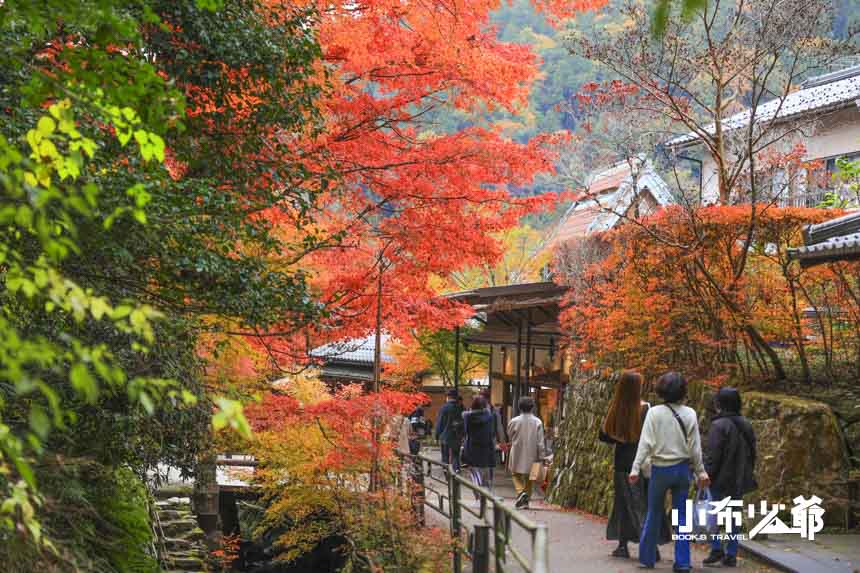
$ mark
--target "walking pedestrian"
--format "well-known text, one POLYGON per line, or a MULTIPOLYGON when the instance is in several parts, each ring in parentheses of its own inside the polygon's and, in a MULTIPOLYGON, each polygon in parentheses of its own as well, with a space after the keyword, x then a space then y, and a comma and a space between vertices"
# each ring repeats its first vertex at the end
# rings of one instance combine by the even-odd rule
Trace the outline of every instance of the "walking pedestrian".
POLYGON ((533 464, 544 460, 547 454, 545 446, 544 428, 541 419, 532 414, 535 404, 534 399, 527 396, 520 398, 518 405, 520 414, 512 419, 508 425, 507 432, 511 442, 511 447, 508 460, 508 467, 512 474, 517 496, 515 504, 517 508, 527 509, 533 488, 533 484, 530 475, 533 464))
POLYGON ((500 462, 502 449, 507 442, 507 436, 499 408, 493 406, 491 402, 491 392, 489 388, 486 388, 481 391, 481 394, 485 400, 488 410, 493 415, 494 429, 493 433, 494 443, 493 449, 494 463, 490 470, 490 482, 494 483, 494 475, 495 465, 500 462))
POLYGON ((478 395, 473 398, 470 410, 464 413, 465 439, 463 451, 463 463, 468 465, 474 483, 485 488, 492 489, 492 469, 495 465, 494 420, 493 414, 487 407, 486 399, 482 396, 478 395))
MULTIPOLYGON (((618 540, 618 545, 610 555, 620 558, 629 558, 628 542, 638 543, 640 538, 647 509, 647 492, 650 473, 650 464, 646 463, 641 471, 643 478, 634 484, 628 483, 628 478, 636 455, 639 438, 650 404, 641 400, 641 390, 642 378, 638 372, 624 371, 615 387, 605 420, 599 433, 599 439, 603 442, 614 445, 614 472, 613 476, 614 494, 613 506, 606 532, 607 540, 618 540)), ((667 543, 669 538, 668 528, 663 528, 664 532, 658 539, 658 543, 667 543)), ((659 561, 659 549, 655 559, 659 561)))
MULTIPOLYGON (((636 484, 639 480, 643 464, 650 458, 652 466, 647 499, 647 513, 640 539, 639 561, 646 568, 653 568, 656 561, 658 536, 661 530, 664 516, 663 502, 667 491, 672 491, 672 508, 678 510, 679 526, 685 525, 685 507, 691 476, 691 465, 700 487, 707 487, 710 482, 703 463, 697 415, 693 409, 680 404, 687 394, 687 382, 679 373, 671 372, 659 377, 656 390, 659 397, 664 400, 663 404, 650 408, 643 426, 636 454, 629 477, 629 483, 636 484)), ((689 540, 679 539, 675 541, 673 572, 688 572, 691 568, 689 540)))
POLYGON ((481 395, 484 399, 488 410, 493 414, 494 420, 494 442, 497 444, 503 444, 507 442, 507 437, 504 425, 503 424, 500 410, 492 405, 491 400, 491 393, 490 389, 486 388, 481 391, 481 395))
MULTIPOLYGON (((720 389, 715 397, 716 414, 712 420, 708 433, 705 463, 706 470, 712 481, 711 486, 712 500, 717 501, 729 497, 738 500, 742 499, 743 495, 757 488, 754 472, 756 460, 756 439, 754 431, 749 421, 741 415, 741 395, 735 388, 726 387, 720 389)), ((711 550, 709 556, 703 561, 703 565, 712 565, 721 562, 723 566, 736 567, 738 543, 737 539, 729 539, 724 550, 720 539, 714 536, 711 542, 711 550)), ((734 528, 731 534, 735 535, 739 532, 734 528)))
POLYGON ((435 428, 435 437, 440 444, 442 461, 447 464, 451 464, 455 472, 460 472, 460 449, 463 433, 463 410, 460 397, 456 389, 450 389, 447 394, 447 400, 438 413, 435 428))
POLYGON ((424 409, 418 406, 408 418, 408 440, 409 450, 412 455, 416 455, 420 452, 421 441, 428 433, 428 428, 427 421, 424 417, 424 409))

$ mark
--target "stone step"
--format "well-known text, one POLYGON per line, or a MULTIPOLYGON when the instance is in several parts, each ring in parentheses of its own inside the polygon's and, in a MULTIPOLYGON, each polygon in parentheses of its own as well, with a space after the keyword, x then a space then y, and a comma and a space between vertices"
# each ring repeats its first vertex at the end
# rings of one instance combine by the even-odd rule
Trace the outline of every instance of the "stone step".
POLYGON ((182 511, 174 509, 158 509, 157 512, 159 518, 162 522, 166 521, 184 519, 189 518, 191 514, 190 511, 182 511))
POLYGON ((180 497, 175 496, 157 500, 155 504, 160 507, 174 505, 190 505, 191 501, 191 497, 180 497))
POLYGON ((156 502, 156 510, 172 510, 187 511, 191 511, 191 504, 177 503, 169 503, 156 502))
POLYGON ((161 523, 161 528, 166 536, 171 537, 175 537, 184 532, 188 532, 198 527, 197 520, 188 518, 190 519, 169 520, 161 523))
POLYGON ((173 560, 188 558, 197 559, 205 559, 207 552, 203 547, 192 547, 187 549, 181 550, 168 551, 168 559, 173 560))
POLYGON ((178 557, 174 556, 170 556, 169 563, 174 568, 183 571, 205 571, 205 563, 203 557, 187 556, 182 556, 178 557))
POLYGON ((163 542, 168 551, 179 550, 192 549, 192 541, 187 539, 179 538, 165 538, 163 542))
POLYGON ((193 529, 182 532, 179 532, 175 537, 192 542, 200 542, 204 541, 206 537, 204 532, 199 528, 196 527, 193 529))

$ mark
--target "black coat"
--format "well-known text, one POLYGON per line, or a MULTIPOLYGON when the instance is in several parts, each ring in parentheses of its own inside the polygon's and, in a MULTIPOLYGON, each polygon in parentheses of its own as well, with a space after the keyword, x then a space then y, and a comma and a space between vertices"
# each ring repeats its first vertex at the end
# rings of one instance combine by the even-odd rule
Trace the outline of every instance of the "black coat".
POLYGON ((462 440, 463 424, 462 414, 463 410, 462 406, 454 400, 449 400, 440 408, 435 425, 435 438, 442 443, 450 447, 458 447, 462 440))
POLYGON ((730 496, 739 500, 744 494, 757 488, 754 472, 756 460, 756 440, 754 430, 747 419, 734 412, 724 412, 717 415, 712 421, 708 434, 705 461, 705 468, 711 480, 711 488, 721 496, 730 496))
POLYGON ((476 467, 494 467, 496 462, 495 449, 495 415, 487 409, 472 410, 464 414, 466 436, 463 454, 464 460, 468 465, 476 467))

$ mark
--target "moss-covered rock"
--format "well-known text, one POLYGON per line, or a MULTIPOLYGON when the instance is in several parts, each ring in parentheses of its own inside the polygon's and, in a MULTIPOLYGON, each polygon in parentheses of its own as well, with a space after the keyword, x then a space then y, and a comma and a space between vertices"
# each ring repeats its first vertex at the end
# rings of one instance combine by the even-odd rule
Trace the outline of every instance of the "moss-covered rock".
MULTIPOLYGON (((766 500, 771 503, 785 503, 790 507, 795 496, 816 494, 822 498, 826 509, 825 522, 829 525, 844 525, 847 489, 838 483, 848 473, 850 466, 843 433, 830 407, 819 401, 787 395, 748 391, 744 395, 744 412, 756 430, 759 452, 756 474, 760 489, 748 495, 747 502, 766 500)), ((612 448, 598 441, 598 432, 609 403, 616 377, 593 377, 583 382, 575 382, 568 387, 566 418, 562 423, 556 443, 550 501, 600 515, 608 515, 612 506, 612 448)), ((701 431, 706 434, 712 407, 713 390, 703 385, 692 384, 687 402, 699 413, 701 431)))
POLYGON ((818 401, 779 394, 749 392, 744 394, 744 413, 750 420, 756 432, 760 456, 755 470, 760 489, 751 494, 749 501, 765 500, 792 505, 792 499, 799 495, 809 496, 815 494, 822 498, 826 509, 825 522, 832 525, 844 525, 847 494, 845 486, 837 484, 849 472, 849 460, 844 438, 836 418, 828 405, 818 401))

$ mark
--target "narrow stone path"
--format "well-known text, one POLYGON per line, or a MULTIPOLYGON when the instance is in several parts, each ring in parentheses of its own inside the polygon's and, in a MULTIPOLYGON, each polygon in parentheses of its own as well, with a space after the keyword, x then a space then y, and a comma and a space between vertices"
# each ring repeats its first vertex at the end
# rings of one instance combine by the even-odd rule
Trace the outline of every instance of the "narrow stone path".
POLYGON ((206 571, 207 548, 204 542, 204 532, 198 527, 196 519, 191 510, 190 497, 173 497, 165 500, 156 501, 156 513, 158 521, 158 527, 162 535, 159 541, 165 549, 164 560, 165 571, 172 572, 190 572, 194 573, 206 571))

